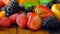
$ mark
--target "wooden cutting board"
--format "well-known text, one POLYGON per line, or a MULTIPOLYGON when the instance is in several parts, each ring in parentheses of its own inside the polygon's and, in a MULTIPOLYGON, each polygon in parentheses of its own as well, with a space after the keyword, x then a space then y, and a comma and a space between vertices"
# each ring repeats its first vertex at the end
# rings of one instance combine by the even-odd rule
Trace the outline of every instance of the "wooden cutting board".
POLYGON ((0 34, 49 34, 49 32, 45 30, 42 30, 34 31, 27 29, 23 29, 19 27, 13 26, 9 28, 0 27, 0 34))

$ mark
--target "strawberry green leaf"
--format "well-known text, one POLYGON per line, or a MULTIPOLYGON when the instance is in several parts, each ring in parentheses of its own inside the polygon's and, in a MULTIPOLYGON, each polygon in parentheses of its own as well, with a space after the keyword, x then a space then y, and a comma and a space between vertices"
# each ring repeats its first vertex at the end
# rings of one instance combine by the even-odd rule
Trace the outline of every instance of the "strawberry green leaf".
POLYGON ((26 7, 30 7, 39 5, 39 3, 37 2, 29 2, 29 1, 25 3, 24 6, 26 7))
POLYGON ((45 4, 49 2, 52 2, 54 0, 39 0, 40 4, 45 4))

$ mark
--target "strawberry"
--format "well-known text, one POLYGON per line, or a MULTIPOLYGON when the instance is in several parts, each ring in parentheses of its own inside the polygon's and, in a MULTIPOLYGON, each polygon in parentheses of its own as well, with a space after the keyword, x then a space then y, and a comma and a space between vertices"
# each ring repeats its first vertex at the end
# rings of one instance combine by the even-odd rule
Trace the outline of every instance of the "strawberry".
POLYGON ((16 19, 19 14, 17 13, 12 15, 8 18, 10 19, 12 24, 16 24, 16 19))
POLYGON ((5 27, 9 27, 11 25, 11 21, 8 19, 10 18, 4 17, 0 20, 0 25, 5 27))
POLYGON ((52 10, 45 6, 38 6, 35 8, 35 12, 41 16, 43 20, 46 18, 47 18, 54 15, 52 11, 50 11, 52 10))
POLYGON ((24 28, 26 28, 28 19, 26 15, 23 13, 24 14, 20 14, 17 18, 16 21, 19 27, 24 28))
POLYGON ((19 13, 18 14, 24 13, 25 12, 21 10, 17 12, 19 13))
POLYGON ((29 12, 28 14, 27 12, 27 17, 29 17, 32 13, 33 12, 29 12))
POLYGON ((28 18, 28 23, 27 24, 28 28, 34 30, 39 30, 37 29, 41 28, 42 24, 42 20, 38 15, 37 13, 31 13, 31 14, 28 18))

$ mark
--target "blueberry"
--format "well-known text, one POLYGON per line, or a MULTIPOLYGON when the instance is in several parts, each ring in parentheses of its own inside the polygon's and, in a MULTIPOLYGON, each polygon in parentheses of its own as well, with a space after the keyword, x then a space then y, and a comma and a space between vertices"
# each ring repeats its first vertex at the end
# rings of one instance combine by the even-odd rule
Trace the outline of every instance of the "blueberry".
POLYGON ((48 30, 54 30, 59 28, 60 27, 60 23, 55 16, 51 16, 49 17, 44 19, 43 23, 43 27, 48 30))

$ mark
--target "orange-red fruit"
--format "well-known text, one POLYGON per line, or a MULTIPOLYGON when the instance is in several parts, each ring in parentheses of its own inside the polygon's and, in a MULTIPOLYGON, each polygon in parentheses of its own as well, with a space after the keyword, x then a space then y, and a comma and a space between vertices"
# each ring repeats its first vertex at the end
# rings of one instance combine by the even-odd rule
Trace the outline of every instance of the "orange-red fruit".
POLYGON ((3 6, 3 3, 0 3, 0 11, 3 6))
POLYGON ((60 4, 53 4, 51 9, 52 11, 60 22, 60 4))
POLYGON ((11 25, 11 21, 8 19, 10 18, 4 17, 0 20, 0 25, 4 27, 9 27, 11 25))
POLYGON ((27 23, 28 19, 26 15, 23 13, 21 14, 17 17, 16 22, 17 23, 19 27, 24 28, 28 27, 27 26, 27 23))
POLYGON ((7 6, 8 6, 11 1, 12 0, 1 0, 4 5, 7 6))
POLYGON ((27 2, 27 1, 34 2, 38 2, 38 0, 16 0, 21 4, 23 4, 27 2))
POLYGON ((29 29, 36 30, 37 30, 42 27, 42 20, 37 13, 28 13, 29 17, 28 16, 28 21, 27 25, 29 29), (32 15, 29 15, 30 14, 32 15))
POLYGON ((5 11, 1 11, 0 14, 0 19, 1 19, 6 16, 6 12, 5 11))
POLYGON ((12 15, 8 18, 10 19, 12 24, 16 24, 16 19, 19 14, 17 13, 12 15))
POLYGON ((19 5, 20 4, 24 4, 27 0, 18 0, 19 5))

